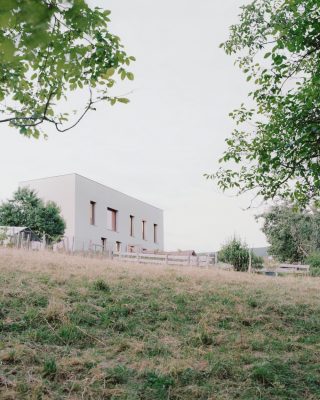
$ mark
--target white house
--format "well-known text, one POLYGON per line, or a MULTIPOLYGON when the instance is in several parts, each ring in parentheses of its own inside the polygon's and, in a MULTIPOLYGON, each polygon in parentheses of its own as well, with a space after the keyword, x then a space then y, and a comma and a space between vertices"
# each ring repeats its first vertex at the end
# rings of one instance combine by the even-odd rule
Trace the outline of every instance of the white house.
POLYGON ((61 209, 61 213, 66 222, 66 230, 65 235, 69 248, 76 250, 101 249, 120 251, 163 250, 164 244, 163 217, 163 211, 160 209, 77 174, 76 173, 21 182, 19 186, 33 188, 44 201, 54 201, 61 209))

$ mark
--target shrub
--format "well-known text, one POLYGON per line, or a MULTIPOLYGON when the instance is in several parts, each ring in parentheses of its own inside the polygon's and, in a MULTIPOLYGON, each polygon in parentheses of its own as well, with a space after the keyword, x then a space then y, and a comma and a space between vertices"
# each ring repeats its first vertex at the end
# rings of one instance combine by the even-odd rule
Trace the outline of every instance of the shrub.
POLYGON ((311 265, 310 266, 310 275, 315 276, 320 276, 320 252, 318 251, 310 254, 308 258, 306 260, 307 264, 311 265))
MULTIPOLYGON (((247 245, 239 239, 234 237, 234 238, 228 241, 222 248, 219 253, 219 259, 220 261, 228 263, 232 265, 236 271, 247 271, 249 264, 249 249, 247 245)), ((263 264, 263 258, 259 257, 252 253, 252 268, 262 268, 263 264)))

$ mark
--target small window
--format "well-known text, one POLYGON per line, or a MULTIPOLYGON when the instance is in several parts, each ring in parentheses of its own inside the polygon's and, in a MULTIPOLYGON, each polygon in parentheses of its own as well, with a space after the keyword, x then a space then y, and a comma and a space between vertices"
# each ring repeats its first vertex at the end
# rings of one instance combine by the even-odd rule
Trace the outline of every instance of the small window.
POLYGON ((157 233, 158 229, 158 225, 156 224, 153 225, 154 231, 154 243, 158 243, 158 239, 157 235, 158 237, 158 231, 157 233))
POLYGON ((131 253, 135 252, 135 246, 131 245, 128 245, 128 252, 131 253))
POLYGON ((144 219, 142 222, 142 239, 145 240, 146 240, 146 222, 144 219))
POLYGON ((114 209, 108 208, 107 211, 107 227, 109 230, 116 231, 117 229, 117 215, 118 211, 114 209))
POLYGON ((132 215, 130 215, 130 236, 132 236, 133 238, 134 234, 134 216, 132 215))
POLYGON ((91 225, 95 225, 95 212, 96 202, 92 201, 90 201, 90 223, 91 225))
POLYGON ((102 250, 105 251, 106 249, 106 238, 102 237, 101 238, 101 242, 102 250))
POLYGON ((116 244, 116 252, 120 252, 121 250, 121 242, 117 241, 116 244))

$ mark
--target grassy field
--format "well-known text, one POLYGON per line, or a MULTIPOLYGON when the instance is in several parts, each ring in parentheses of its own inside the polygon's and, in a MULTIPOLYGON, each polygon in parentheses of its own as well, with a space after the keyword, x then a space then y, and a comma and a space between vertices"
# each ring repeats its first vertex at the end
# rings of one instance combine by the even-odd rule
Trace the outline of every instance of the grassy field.
POLYGON ((129 400, 260 399, 320 399, 320 278, 274 278, 222 271, 152 266, 121 265, 106 261, 41 253, 28 253, 11 250, 0 250, 0 399, 125 399, 129 400))

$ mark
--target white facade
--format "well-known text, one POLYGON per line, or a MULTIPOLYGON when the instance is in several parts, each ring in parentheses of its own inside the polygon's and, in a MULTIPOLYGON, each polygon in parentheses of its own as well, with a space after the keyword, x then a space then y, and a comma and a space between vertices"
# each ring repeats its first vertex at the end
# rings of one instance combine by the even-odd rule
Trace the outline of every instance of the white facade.
POLYGON ((162 210, 77 174, 58 176, 21 182, 19 186, 33 188, 44 201, 53 201, 60 207, 62 215, 66 222, 66 229, 65 236, 71 249, 78 250, 98 249, 102 247, 108 249, 126 251, 157 250, 163 250, 164 245, 163 214, 162 210))

